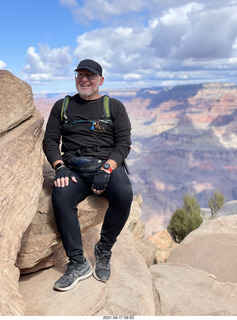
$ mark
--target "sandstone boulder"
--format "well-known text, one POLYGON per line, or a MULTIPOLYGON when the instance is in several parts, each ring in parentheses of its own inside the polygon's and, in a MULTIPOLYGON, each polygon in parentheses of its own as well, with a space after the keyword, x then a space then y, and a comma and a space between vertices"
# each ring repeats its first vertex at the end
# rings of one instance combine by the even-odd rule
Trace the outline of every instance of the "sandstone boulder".
MULTIPOLYGON (((65 260, 51 268, 26 275, 22 275, 20 281, 20 292, 26 303, 25 316, 83 316, 122 315, 126 316, 130 315, 151 316, 155 314, 153 294, 152 277, 143 257, 137 252, 134 240, 130 231, 125 227, 114 246, 111 261, 112 272, 111 277, 107 283, 103 283, 96 280, 93 276, 83 281, 79 282, 75 288, 67 292, 59 292, 53 290, 53 284, 62 274, 65 270, 65 260)), ((85 254, 93 265, 95 261, 93 251, 93 247, 99 238, 100 226, 95 226, 82 234, 85 254)))
POLYGON ((42 187, 42 166, 43 162, 42 141, 42 131, 43 119, 39 112, 34 107, 33 102, 31 88, 25 83, 15 77, 10 73, 6 71, 0 71, 0 106, 1 110, 0 135, 0 152, 1 156, 0 179, 1 180, 0 191, 1 196, 0 201, 0 262, 1 266, 0 271, 1 294, 0 301, 0 315, 21 315, 23 308, 18 290, 18 284, 19 270, 15 267, 16 257, 21 245, 21 238, 23 234, 32 220, 37 210, 39 193, 42 187))
MULTIPOLYGON (((1 288, 0 299, 0 316, 20 316, 24 315, 25 308, 24 305, 24 301, 19 291, 19 270, 12 264, 7 261, 3 261, 1 258, 0 265, 0 284, 1 288)), ((1 246, 3 243, 1 241, 1 246)))
MULTIPOLYGON (((230 316, 237 315, 237 284, 226 282, 220 282, 212 275, 202 270, 195 269, 189 266, 176 263, 167 263, 163 264, 150 266, 150 270, 153 276, 157 302, 158 300, 156 315, 167 316, 230 316)), ((218 265, 221 265, 220 260, 218 265)))
MULTIPOLYGON (((22 237, 21 248, 18 254, 16 265, 21 271, 21 273, 25 273, 34 272, 38 270, 52 266, 64 257, 65 255, 55 221, 51 198, 52 189, 55 172, 51 167, 49 163, 45 162, 43 171, 44 175, 44 180, 42 189, 39 198, 39 203, 37 212, 28 228, 22 237)), ((83 202, 78 205, 78 213, 80 220, 80 224, 82 233, 88 228, 100 223, 103 221, 104 214, 108 206, 106 198, 99 198, 95 195, 93 195, 84 200, 83 202)))
POLYGON ((33 97, 31 87, 25 82, 14 76, 13 74, 6 70, 0 70, 0 105, 1 109, 0 126, 0 135, 9 130, 15 127, 33 115, 35 108, 33 101, 33 97))
POLYGON ((145 223, 141 222, 143 200, 141 196, 142 195, 136 195, 132 204, 131 212, 128 220, 126 225, 131 232, 135 241, 137 251, 142 255, 146 262, 148 266, 152 265, 152 264, 156 263, 156 257, 158 249, 156 245, 149 241, 145 235, 146 227, 145 223))
MULTIPOLYGON (((21 274, 29 273, 55 265, 61 260, 65 258, 65 255, 55 221, 54 216, 51 199, 53 180, 55 173, 48 162, 45 162, 43 171, 44 175, 44 180, 42 190, 39 197, 39 203, 37 212, 28 228, 24 234, 21 241, 21 248, 17 257, 16 266, 21 270, 21 274)), ((141 208, 142 200, 140 196, 136 196, 132 204, 131 213, 127 223, 129 230, 133 233, 139 250, 146 260, 149 266, 153 263, 157 248, 144 237, 144 231, 145 225, 140 220, 142 212, 141 208)), ((108 206, 108 202, 105 198, 95 195, 91 195, 78 205, 78 216, 80 220, 81 231, 82 233, 92 227, 101 223, 108 206)))
MULTIPOLYGON (((20 292, 26 303, 25 315, 30 316, 120 316, 227 316, 237 315, 237 284, 229 282, 218 281, 215 276, 202 270, 178 263, 165 263, 153 265, 148 269, 144 260, 138 252, 133 237, 126 226, 114 247, 111 261, 112 273, 110 280, 105 284, 97 281, 92 277, 81 282, 72 290, 64 293, 53 291, 53 283, 64 273, 66 260, 59 263, 54 267, 31 274, 21 276, 20 283, 20 292)), ((83 233, 82 237, 86 256, 94 265, 93 245, 99 238, 100 226, 96 226, 83 233)))
POLYGON ((205 221, 200 227, 189 234, 171 253, 167 261, 170 262, 176 262, 186 264, 192 267, 204 270, 216 276, 219 281, 224 281, 237 282, 237 215, 233 215, 231 216, 227 216, 205 221))

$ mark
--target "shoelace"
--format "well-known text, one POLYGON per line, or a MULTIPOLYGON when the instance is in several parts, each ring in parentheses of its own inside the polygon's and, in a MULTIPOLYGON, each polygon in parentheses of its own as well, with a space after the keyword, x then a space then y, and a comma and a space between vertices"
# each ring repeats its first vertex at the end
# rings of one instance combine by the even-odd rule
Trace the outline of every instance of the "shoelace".
POLYGON ((111 257, 111 253, 109 252, 103 253, 101 252, 100 256, 97 257, 97 263, 103 267, 107 268, 111 257))
POLYGON ((65 275, 70 277, 71 275, 72 277, 72 273, 76 271, 75 269, 77 268, 77 263, 74 261, 72 261, 68 263, 66 273, 65 271, 65 275))

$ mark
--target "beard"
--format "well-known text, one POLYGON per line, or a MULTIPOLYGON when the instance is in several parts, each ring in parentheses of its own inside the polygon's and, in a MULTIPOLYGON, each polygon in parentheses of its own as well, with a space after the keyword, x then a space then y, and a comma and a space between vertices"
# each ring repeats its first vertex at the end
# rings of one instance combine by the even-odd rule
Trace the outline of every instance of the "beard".
POLYGON ((82 98, 85 97, 85 98, 97 96, 99 94, 100 78, 98 78, 98 80, 96 84, 88 87, 83 87, 79 84, 78 86, 77 84, 77 89, 79 94, 82 98))

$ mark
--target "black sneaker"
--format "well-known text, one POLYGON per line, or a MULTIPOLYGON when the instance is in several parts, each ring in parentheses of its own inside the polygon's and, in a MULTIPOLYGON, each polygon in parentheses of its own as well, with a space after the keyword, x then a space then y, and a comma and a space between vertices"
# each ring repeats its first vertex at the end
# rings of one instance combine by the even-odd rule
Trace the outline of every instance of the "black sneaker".
POLYGON ((93 270, 93 274, 96 279, 100 281, 105 282, 109 279, 111 273, 110 260, 112 253, 111 251, 104 251, 99 249, 98 243, 96 243, 94 247, 94 252, 96 260, 95 266, 94 266, 93 270))
POLYGON ((89 261, 85 258, 85 260, 83 263, 79 263, 76 261, 72 261, 68 263, 67 269, 63 276, 61 277, 56 281, 54 285, 54 289, 61 291, 66 291, 71 289, 74 288, 79 281, 83 280, 92 275, 92 269, 89 261))

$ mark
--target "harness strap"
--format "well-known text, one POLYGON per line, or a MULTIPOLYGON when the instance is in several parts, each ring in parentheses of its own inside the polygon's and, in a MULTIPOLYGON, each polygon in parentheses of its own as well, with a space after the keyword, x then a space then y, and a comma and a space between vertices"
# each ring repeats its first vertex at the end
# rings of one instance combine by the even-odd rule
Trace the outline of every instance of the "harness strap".
MULTIPOLYGON (((66 120, 67 122, 68 118, 66 114, 66 111, 68 107, 69 103, 71 97, 68 95, 66 95, 63 102, 61 112, 61 120, 62 122, 66 120)), ((105 95, 103 97, 103 102, 104 114, 105 118, 110 119, 110 115, 109 100, 109 96, 105 95)), ((86 122, 90 122, 91 124, 93 120, 80 120, 75 122, 75 123, 86 122)))
POLYGON ((103 101, 103 105, 106 117, 106 118, 110 118, 110 114, 109 101, 109 96, 105 95, 104 94, 103 101))
POLYGON ((66 110, 68 106, 70 100, 70 96, 68 95, 66 96, 65 96, 62 107, 61 112, 61 121, 65 120, 63 119, 66 118, 67 120, 66 111, 66 110))
POLYGON ((81 147, 77 150, 77 154, 80 155, 81 155, 81 152, 85 153, 94 152, 92 151, 96 152, 100 152, 101 150, 101 148, 105 148, 106 147, 95 146, 91 147, 85 146, 87 147, 81 147))
MULTIPOLYGON (((105 119, 108 119, 110 127, 111 126, 113 126, 113 123, 110 117, 109 97, 110 96, 104 95, 103 97, 103 101, 104 115, 105 119)), ((61 119, 62 123, 65 119, 67 121, 68 118, 66 114, 66 111, 71 97, 68 95, 66 95, 63 102, 61 112, 61 119)), ((80 157, 81 152, 89 152, 94 151, 99 152, 103 147, 97 146, 93 146, 95 147, 82 147, 77 150, 77 153, 80 157)), ((93 124, 92 125, 91 129, 93 130, 94 120, 80 120, 75 123, 85 122, 89 122, 93 124)), ((126 163, 124 159, 123 165, 128 174, 130 173, 129 171, 126 163)))

